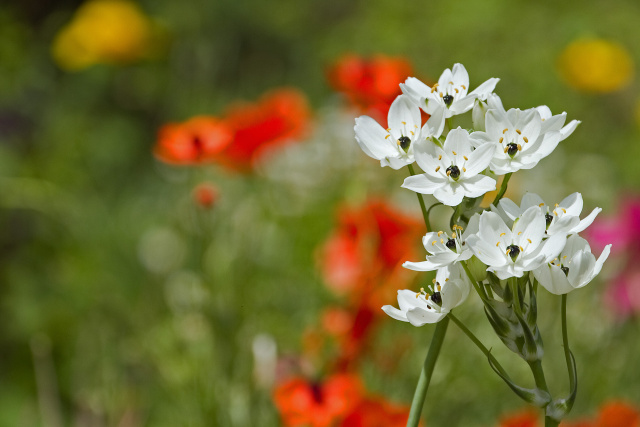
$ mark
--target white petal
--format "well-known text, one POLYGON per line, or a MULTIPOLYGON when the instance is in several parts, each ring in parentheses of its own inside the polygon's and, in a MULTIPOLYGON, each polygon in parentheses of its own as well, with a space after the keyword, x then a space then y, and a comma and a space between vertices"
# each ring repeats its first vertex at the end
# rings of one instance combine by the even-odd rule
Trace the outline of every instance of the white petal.
POLYGON ((448 280, 442 287, 441 293, 442 301, 442 307, 443 311, 449 311, 460 304, 462 300, 463 293, 456 283, 457 282, 463 282, 460 280, 448 280))
POLYGON ((558 295, 566 294, 574 289, 559 266, 553 266, 546 264, 533 271, 534 276, 543 287, 553 294, 558 295))
POLYGON ((412 191, 423 194, 434 194, 434 192, 444 186, 448 185, 445 178, 439 179, 425 174, 417 175, 406 177, 401 187, 406 188, 412 191))
POLYGON ((430 117, 427 121, 425 125, 427 128, 430 135, 436 136, 440 136, 444 130, 445 118, 446 120, 445 113, 446 106, 438 104, 432 111, 430 117))
POLYGON ((414 77, 410 77, 406 79, 405 84, 400 84, 401 91, 411 99, 414 103, 422 108, 424 107, 423 101, 425 98, 427 93, 430 93, 431 88, 421 81, 414 77))
POLYGON ((516 245, 524 247, 531 246, 531 251, 538 246, 542 240, 546 227, 545 217, 540 208, 536 206, 528 208, 514 225, 513 230, 513 241, 516 245))
POLYGON ((386 166, 390 167, 395 170, 401 169, 409 164, 413 163, 409 157, 387 157, 381 160, 381 166, 386 166))
POLYGON ((593 276, 592 273, 594 269, 596 260, 594 255, 589 252, 583 251, 578 251, 571 259, 569 266, 569 270, 567 278, 572 285, 576 288, 585 286, 593 276))
POLYGON ((470 95, 474 95, 476 97, 481 100, 486 100, 490 94, 494 91, 495 87, 500 79, 498 78, 490 78, 477 87, 474 91, 472 91, 470 95))
POLYGON ((415 271, 434 271, 441 267, 441 265, 435 264, 427 260, 428 261, 416 262, 407 261, 402 264, 404 268, 415 271))
POLYGON ((470 110, 474 105, 476 99, 474 95, 469 95, 459 98, 455 98, 449 109, 453 114, 453 115, 457 115, 462 114, 470 110))
POLYGON ((434 191, 433 194, 436 199, 442 203, 448 206, 455 206, 459 205, 462 201, 464 197, 464 190, 461 185, 455 184, 445 183, 444 185, 434 191))
POLYGON ((605 246, 600 256, 596 262, 594 268, 593 273, 593 277, 600 273, 601 270, 604 263, 610 254, 611 244, 605 246))
POLYGON ((419 306, 424 307, 425 301, 419 297, 419 294, 410 290, 398 290, 397 297, 400 310, 405 312, 409 310, 419 306))
MULTIPOLYGON (((503 219, 508 219, 513 222, 516 218, 520 217, 522 213, 521 208, 516 205, 511 199, 504 198, 499 201, 498 205, 500 209, 496 211, 499 215, 501 211, 504 213, 504 217, 502 214, 503 219)), ((498 208, 494 208, 492 204, 492 211, 498 208)))
POLYGON ((468 132, 460 127, 457 128, 450 131, 447 136, 442 149, 452 158, 462 161, 464 156, 469 156, 472 154, 471 147, 469 140, 469 136, 468 132))
POLYGON ((408 322, 408 320, 406 316, 406 313, 390 305, 386 305, 382 307, 382 310, 391 317, 397 320, 408 322))
POLYGON ((456 63, 453 67, 452 72, 452 77, 451 79, 456 87, 463 85, 467 88, 469 87, 469 76, 467 71, 465 67, 460 63, 456 63))
POLYGON ((579 223, 575 228, 571 229, 572 234, 573 233, 578 233, 585 230, 595 219, 596 217, 602 210, 601 208, 597 207, 586 217, 582 220, 579 223))
MULTIPOLYGON (((492 212, 483 212, 480 218, 478 236, 490 245, 495 246, 499 242, 512 242, 512 235, 511 231, 500 217, 500 216, 492 212)), ((500 249, 495 249, 497 250, 501 253, 500 249)))
POLYGON ((396 135, 398 139, 401 136, 407 136, 412 139, 409 131, 417 132, 421 127, 421 121, 420 110, 415 104, 411 102, 409 97, 405 95, 399 95, 390 106, 388 117, 388 123, 390 128, 395 131, 406 130, 408 134, 396 135))
POLYGON ((474 175, 479 173, 486 169, 489 165, 495 151, 495 146, 492 144, 483 144, 477 148, 470 154, 468 156, 469 160, 467 162, 465 166, 466 170, 465 174, 474 175))
POLYGON ((572 120, 569 124, 562 128, 560 131, 561 140, 563 140, 567 138, 574 132, 576 128, 581 122, 576 120, 572 120))
POLYGON ((583 200, 582 196, 579 192, 575 192, 568 196, 559 203, 559 207, 564 208, 567 214, 574 216, 579 216, 582 210, 583 206, 583 200))
POLYGON ((529 208, 535 206, 539 206, 545 204, 541 197, 536 194, 531 192, 527 192, 522 198, 520 208, 523 212, 529 208))
POLYGON ((488 243, 481 239, 476 235, 470 235, 466 241, 471 250, 476 257, 485 264, 489 266, 498 267, 504 266, 507 262, 506 258, 496 246, 488 243))
POLYGON ((461 184, 465 191, 465 196, 470 198, 474 198, 479 197, 490 191, 496 190, 496 183, 495 179, 489 177, 484 175, 475 175, 464 179, 461 184))
POLYGON ((366 116, 362 116, 355 120, 356 124, 354 128, 356 135, 356 141, 364 152, 369 156, 375 159, 380 160, 386 157, 393 157, 397 155, 397 150, 393 147, 393 143, 384 138, 389 135, 386 130, 370 117, 366 116))
POLYGON ((433 311, 429 311, 417 308, 411 310, 407 312, 407 318, 409 322, 413 325, 418 327, 428 323, 437 323, 448 314, 446 313, 440 313, 433 311))

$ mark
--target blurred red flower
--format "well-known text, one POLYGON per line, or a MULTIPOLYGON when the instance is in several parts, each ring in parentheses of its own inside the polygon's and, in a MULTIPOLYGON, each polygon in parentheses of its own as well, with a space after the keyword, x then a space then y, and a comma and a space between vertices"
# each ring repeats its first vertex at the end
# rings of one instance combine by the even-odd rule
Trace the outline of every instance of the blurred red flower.
POLYGON ((303 93, 293 88, 282 88, 266 94, 257 103, 237 103, 229 108, 225 116, 225 123, 231 128, 233 135, 232 142, 225 146, 218 160, 226 166, 232 169, 245 172, 252 170, 258 160, 270 150, 304 138, 309 131, 311 114, 307 100, 303 93))
POLYGON ((396 58, 379 55, 369 58, 365 58, 351 54, 342 57, 328 69, 327 74, 330 85, 336 90, 346 95, 350 103, 359 108, 362 112, 370 115, 380 121, 386 121, 388 111, 391 104, 396 97, 402 93, 398 85, 404 82, 413 72, 412 67, 408 61, 402 58, 396 58))
POLYGON ((382 398, 370 397, 360 403, 342 422, 341 427, 405 427, 409 416, 410 408, 407 406, 394 404, 389 402, 382 398))
POLYGON ((205 182, 196 186, 193 192, 193 196, 196 203, 200 206, 207 209, 213 207, 217 201, 219 197, 219 193, 217 187, 210 183, 205 182))
POLYGON ((326 283, 335 293, 350 296, 352 301, 357 304, 364 299, 368 307, 378 311, 383 304, 394 299, 397 290, 407 286, 414 275, 401 266, 404 261, 417 258, 416 245, 420 240, 423 224, 415 217, 404 214, 382 200, 372 200, 360 207, 343 207, 338 214, 338 224, 335 230, 320 249, 319 256, 319 265, 326 283))
POLYGON ((613 401, 605 404, 600 409, 595 426, 600 427, 640 427, 640 412, 629 404, 617 401, 613 401))
POLYGON ((359 378, 353 375, 337 374, 329 377, 323 383, 312 383, 305 379, 298 377, 287 381, 276 388, 274 392, 274 400, 282 419, 284 425, 288 427, 302 426, 319 427, 327 427, 334 426, 344 418, 362 399, 364 388, 359 378))
POLYGON ((526 409, 520 412, 501 418, 499 426, 502 427, 538 427, 538 414, 534 411, 530 409, 526 409))
POLYGON ((198 116, 181 123, 172 123, 164 125, 159 131, 157 144, 154 151, 157 158, 164 162, 172 164, 192 165, 211 161, 215 159, 223 149, 232 142, 232 130, 218 118, 203 116, 198 116))

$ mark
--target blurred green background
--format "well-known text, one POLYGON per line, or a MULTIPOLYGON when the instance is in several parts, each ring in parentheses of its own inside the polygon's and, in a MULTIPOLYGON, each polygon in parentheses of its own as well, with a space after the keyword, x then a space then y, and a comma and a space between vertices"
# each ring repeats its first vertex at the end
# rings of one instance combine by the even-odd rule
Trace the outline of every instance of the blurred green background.
MULTIPOLYGON (((328 84, 325 70, 345 53, 398 55, 412 62, 416 75, 432 82, 456 61, 466 65, 473 88, 490 77, 502 78, 496 90, 506 107, 527 108, 542 104, 583 122, 575 133, 535 169, 514 179, 513 197, 531 189, 552 203, 577 190, 583 193, 587 210, 600 205, 611 216, 620 199, 640 189, 640 137, 637 120, 638 84, 634 76, 617 90, 595 93, 568 86, 557 63, 567 45, 584 36, 619 42, 635 64, 640 56, 640 4, 636 0, 541 2, 495 0, 375 1, 300 0, 138 1, 143 11, 154 23, 154 49, 146 57, 123 64, 96 64, 71 71, 51 55, 55 38, 71 21, 81 1, 25 0, 0 2, 0 413, 1 426, 279 426, 269 391, 255 382, 253 349, 257 335, 277 342, 279 354, 299 354, 304 330, 315 323, 324 305, 336 300, 324 286, 316 265, 317 248, 333 230, 335 208, 346 201, 358 202, 370 195, 385 195, 408 212, 419 213, 414 194, 398 188, 406 173, 384 169, 360 152, 353 138, 353 112, 328 84), (158 127, 200 114, 221 114, 235 99, 257 100, 266 90, 291 85, 306 93, 314 110, 315 126, 309 140, 288 149, 248 176, 215 167, 171 167, 153 158, 158 127), (206 210, 192 201, 192 187, 204 180, 214 182, 222 195, 214 209, 206 210)), ((619 264, 612 258, 598 282, 570 296, 570 337, 578 363, 580 386, 574 414, 591 414, 608 398, 623 398, 640 403, 639 324, 635 317, 621 322, 603 303, 606 279, 614 277, 619 264)), ((503 414, 522 406, 460 332, 451 327, 426 405, 431 425, 490 426, 503 414)), ((385 320, 360 371, 368 388, 402 403, 410 401, 432 330, 385 320), (379 369, 375 356, 387 352, 400 335, 412 343, 391 375, 379 369)), ((566 390, 557 300, 546 294, 540 302, 552 390, 566 390)), ((476 329, 509 371, 526 384, 526 369, 494 338, 476 300, 460 308, 458 316, 476 329)), ((603 79, 618 79, 615 60, 603 79)))

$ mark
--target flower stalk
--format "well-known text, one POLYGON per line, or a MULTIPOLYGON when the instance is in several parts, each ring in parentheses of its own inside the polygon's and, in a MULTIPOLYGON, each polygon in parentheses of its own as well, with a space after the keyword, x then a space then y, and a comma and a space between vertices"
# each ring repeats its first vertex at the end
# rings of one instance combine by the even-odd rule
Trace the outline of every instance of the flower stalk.
POLYGON ((447 331, 449 320, 449 315, 437 324, 435 329, 427 355, 424 362, 420 376, 414 395, 407 424, 407 427, 417 427, 419 422, 427 392, 435 366, 438 357, 447 331))

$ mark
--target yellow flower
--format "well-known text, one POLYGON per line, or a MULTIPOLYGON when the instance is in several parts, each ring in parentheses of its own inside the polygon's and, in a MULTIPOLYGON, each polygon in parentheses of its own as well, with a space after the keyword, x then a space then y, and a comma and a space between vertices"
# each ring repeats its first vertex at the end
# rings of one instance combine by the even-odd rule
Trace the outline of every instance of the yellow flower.
POLYGON ((602 39, 579 39, 569 44, 561 54, 558 61, 559 72, 565 81, 571 86, 580 91, 599 93, 604 93, 616 91, 629 84, 633 76, 634 66, 632 59, 628 51, 618 43, 602 39))
POLYGON ((69 70, 80 70, 98 63, 111 64, 119 64, 131 62, 142 58, 149 52, 153 34, 153 25, 149 19, 134 2, 126 0, 90 0, 80 7, 70 23, 60 30, 54 41, 52 49, 53 57, 62 68, 69 70))

